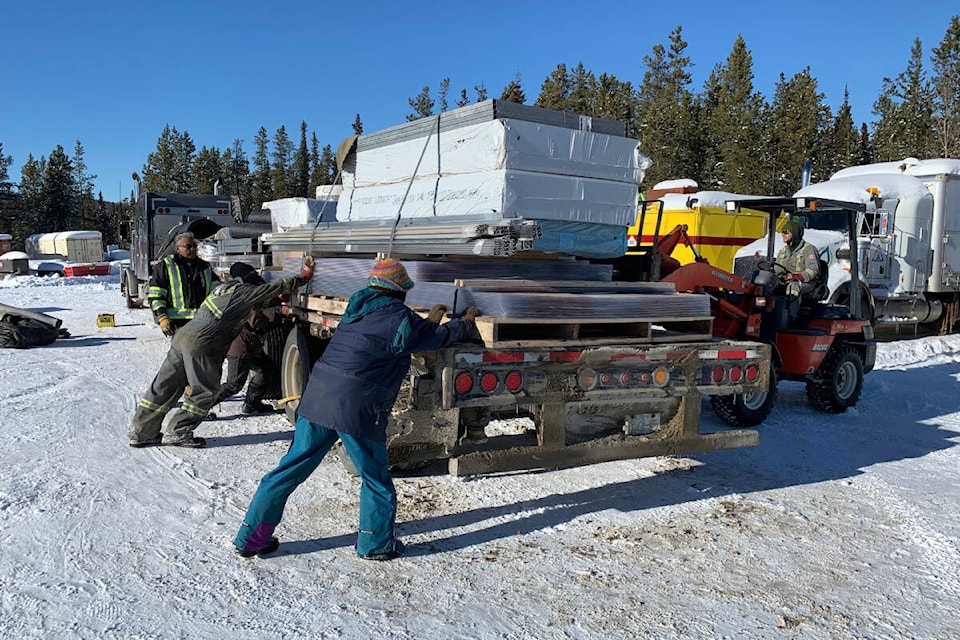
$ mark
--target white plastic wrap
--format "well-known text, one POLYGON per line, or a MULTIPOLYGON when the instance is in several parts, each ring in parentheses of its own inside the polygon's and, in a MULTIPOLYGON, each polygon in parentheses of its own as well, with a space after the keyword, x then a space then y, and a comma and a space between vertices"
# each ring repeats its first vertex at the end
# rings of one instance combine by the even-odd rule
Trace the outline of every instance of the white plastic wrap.
POLYGON ((350 221, 396 217, 398 210, 403 218, 438 216, 500 216, 508 218, 559 220, 626 226, 632 224, 636 216, 637 186, 631 183, 513 170, 499 170, 457 175, 424 177, 413 181, 401 212, 400 206, 408 185, 404 183, 384 184, 353 189, 345 189, 338 203, 337 220, 350 221))

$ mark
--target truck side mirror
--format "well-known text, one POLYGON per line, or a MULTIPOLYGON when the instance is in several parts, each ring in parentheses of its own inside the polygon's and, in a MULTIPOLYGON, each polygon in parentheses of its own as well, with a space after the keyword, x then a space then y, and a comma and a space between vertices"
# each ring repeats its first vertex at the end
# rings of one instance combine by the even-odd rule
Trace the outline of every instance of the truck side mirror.
POLYGON ((888 211, 880 212, 879 223, 879 231, 880 235, 889 235, 893 232, 894 222, 893 214, 888 211))

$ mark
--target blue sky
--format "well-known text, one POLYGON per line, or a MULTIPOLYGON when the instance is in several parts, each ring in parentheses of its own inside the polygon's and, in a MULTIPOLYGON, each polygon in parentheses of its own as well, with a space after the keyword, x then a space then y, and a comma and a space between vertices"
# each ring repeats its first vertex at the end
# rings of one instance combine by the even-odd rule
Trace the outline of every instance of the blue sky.
POLYGON ((451 77, 450 101, 482 81, 494 98, 519 71, 529 103, 538 95, 541 83, 560 62, 574 67, 580 61, 595 74, 608 73, 639 85, 644 74, 642 60, 680 24, 694 65, 693 91, 698 92, 713 67, 725 61, 739 32, 754 57, 755 88, 770 100, 780 73, 789 77, 808 66, 834 112, 847 85, 856 122, 872 120, 871 107, 884 78, 904 71, 915 37, 922 41, 925 59, 943 37, 952 15, 960 14, 956 0, 917 3, 808 0, 791 4, 765 1, 657 3, 599 0, 588 2, 543 1, 485 2, 336 2, 221 0, 119 2, 98 0, 85 3, 54 1, 5 4, 0 17, 3 69, 0 81, 0 139, 5 154, 12 156, 11 177, 16 183, 28 154, 47 156, 60 143, 69 154, 80 139, 90 173, 97 174, 96 187, 108 201, 130 196, 132 171, 140 171, 166 123, 190 134, 197 146, 227 148, 239 137, 249 155, 260 125, 271 135, 283 124, 296 144, 303 119, 323 144, 335 146, 347 135, 358 112, 367 133, 403 122, 410 111, 407 101, 428 84, 434 94, 442 78, 451 77))

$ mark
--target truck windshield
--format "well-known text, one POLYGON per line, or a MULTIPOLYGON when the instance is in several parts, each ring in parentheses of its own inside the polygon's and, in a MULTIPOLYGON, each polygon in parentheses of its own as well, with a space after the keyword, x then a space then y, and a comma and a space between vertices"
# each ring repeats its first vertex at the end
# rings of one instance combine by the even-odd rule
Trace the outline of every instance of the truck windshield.
POLYGON ((805 229, 811 229, 841 231, 846 231, 847 227, 847 212, 838 211, 831 212, 795 215, 792 218, 801 222, 805 229))

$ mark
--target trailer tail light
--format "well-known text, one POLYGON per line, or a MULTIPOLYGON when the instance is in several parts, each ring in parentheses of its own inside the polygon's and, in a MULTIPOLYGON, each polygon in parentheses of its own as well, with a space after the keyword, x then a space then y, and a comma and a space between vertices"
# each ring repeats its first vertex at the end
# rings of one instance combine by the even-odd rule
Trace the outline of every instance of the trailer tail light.
POLYGON ((604 373, 600 375, 600 383, 604 385, 606 385, 610 383, 611 377, 609 373, 604 373))
POLYGON ((630 373, 625 372, 620 374, 619 378, 621 385, 626 385, 630 383, 632 379, 630 373))
POLYGON ((455 387, 457 392, 462 394, 467 393, 473 388, 473 377, 468 373, 460 373, 455 380, 455 387))
POLYGON ((720 366, 715 366, 712 371, 712 379, 715 384, 719 384, 722 383, 725 377, 725 370, 720 366))
POLYGON ((599 379, 596 371, 590 368, 583 368, 578 371, 577 376, 577 383, 582 390, 589 391, 596 387, 599 379))
POLYGON ((746 369, 746 378, 748 382, 754 382, 758 379, 759 375, 759 367, 755 365, 749 365, 746 369))
POLYGON ((507 390, 511 391, 511 392, 519 390, 523 382, 523 377, 519 372, 515 371, 510 373, 505 377, 504 384, 507 390))
POLYGON ((489 393, 495 390, 499 382, 495 374, 487 372, 483 374, 480 379, 480 386, 483 391, 489 393))
POLYGON ((670 378, 670 372, 664 367, 659 367, 654 370, 652 377, 654 386, 664 388, 669 382, 670 378))
POLYGON ((734 365, 730 370, 730 378, 731 382, 735 383, 739 383, 743 376, 743 372, 740 366, 734 365))

